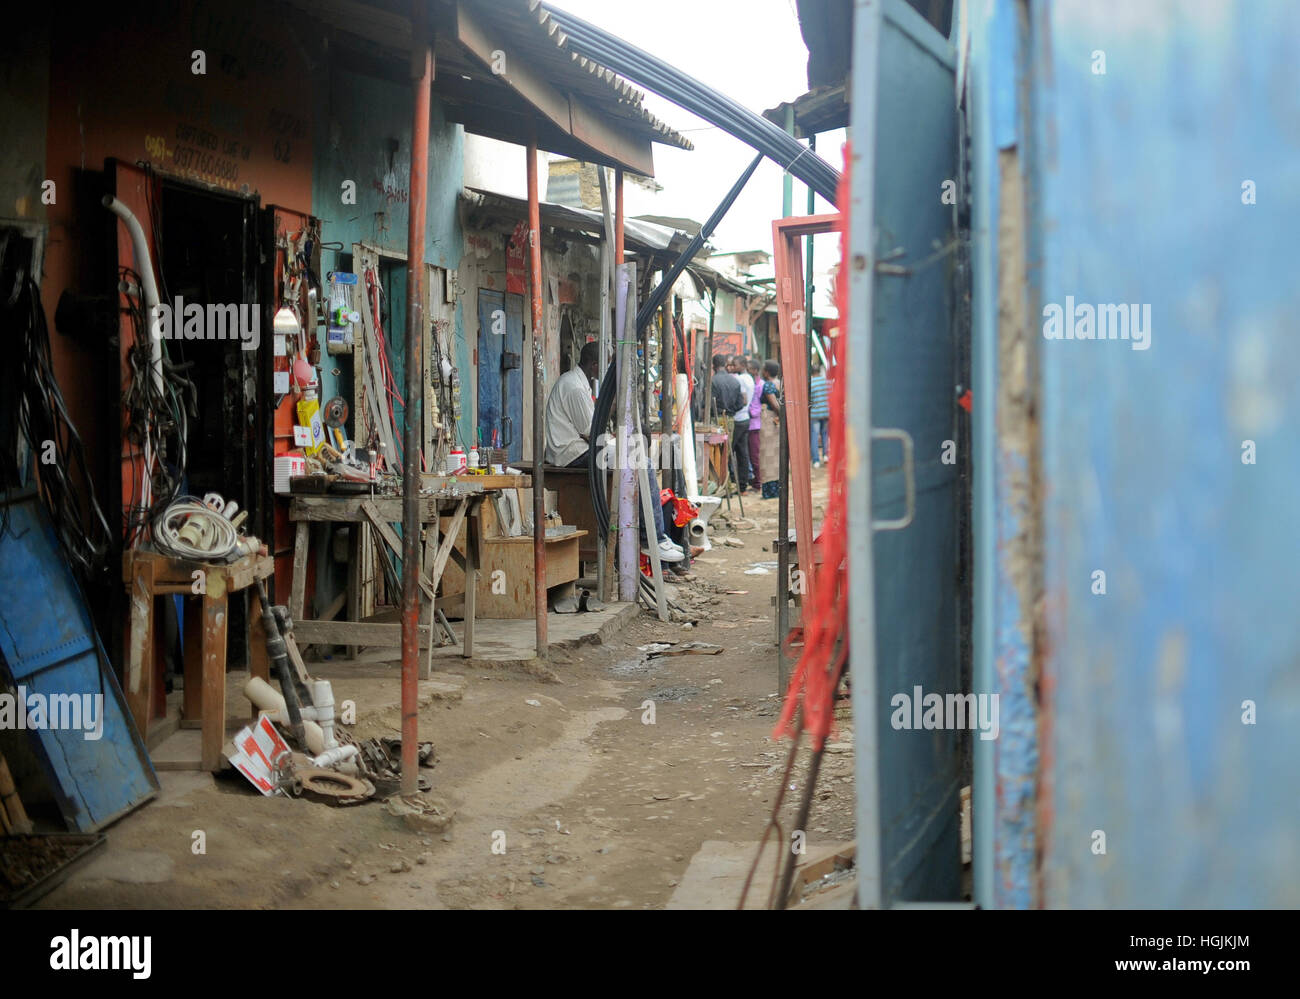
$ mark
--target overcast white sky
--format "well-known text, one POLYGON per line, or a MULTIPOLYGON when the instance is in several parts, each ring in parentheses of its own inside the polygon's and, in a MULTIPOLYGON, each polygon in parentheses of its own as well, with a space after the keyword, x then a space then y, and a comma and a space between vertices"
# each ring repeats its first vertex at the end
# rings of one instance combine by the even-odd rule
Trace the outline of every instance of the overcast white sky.
MULTIPOLYGON (((807 54, 797 22, 794 0, 657 0, 650 4, 608 0, 548 0, 552 5, 609 30, 758 113, 807 91, 807 54)), ((756 153, 749 146, 653 94, 647 94, 646 107, 690 139, 696 148, 690 152, 663 145, 654 146, 656 179, 665 189, 659 197, 660 212, 705 221, 756 153)), ((765 159, 711 240, 719 250, 771 249, 771 221, 782 213, 782 168, 765 159)), ((841 167, 842 131, 820 135, 818 153, 835 167, 841 167)), ((794 215, 807 213, 807 187, 794 181, 794 215)), ((819 198, 817 212, 834 211, 819 198)), ((817 251, 825 259, 825 252, 819 239, 817 251)))

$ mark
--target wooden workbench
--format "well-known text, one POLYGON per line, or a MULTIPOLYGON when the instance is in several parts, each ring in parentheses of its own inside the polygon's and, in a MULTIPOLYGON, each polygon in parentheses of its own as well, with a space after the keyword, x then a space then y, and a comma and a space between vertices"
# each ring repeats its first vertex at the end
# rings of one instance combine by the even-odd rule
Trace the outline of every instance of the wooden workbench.
MULTIPOLYGON (((463 654, 466 659, 474 655, 475 592, 482 555, 481 511, 484 498, 498 490, 531 487, 531 477, 520 475, 470 475, 455 477, 423 475, 417 514, 424 534, 420 565, 421 591, 431 603, 428 621, 417 628, 422 649, 435 640, 432 602, 449 558, 463 569, 467 583, 465 592, 463 654), (455 547, 462 526, 465 531, 464 554, 455 547), (445 537, 440 537, 442 519, 450 518, 445 537)), ((360 587, 355 556, 350 565, 349 580, 348 619, 341 622, 305 619, 305 592, 308 556, 308 533, 310 523, 341 522, 366 526, 380 536, 377 542, 401 551, 400 538, 391 525, 402 523, 403 496, 298 495, 290 503, 290 519, 296 523, 293 569, 289 606, 298 644, 401 647, 401 623, 361 621, 357 593, 360 587)))
MULTIPOLYGON (((201 728, 200 769, 212 771, 218 769, 225 740, 228 596, 272 575, 273 559, 263 555, 249 555, 231 563, 211 563, 170 558, 154 552, 128 549, 123 555, 123 580, 130 592, 124 691, 141 737, 147 742, 150 723, 156 716, 154 603, 159 596, 176 594, 201 600, 201 614, 186 613, 184 625, 184 684, 181 726, 201 728), (197 574, 202 572, 202 585, 196 592, 197 574)), ((261 629, 260 609, 255 599, 250 641, 250 667, 254 675, 267 676, 265 639, 261 629)))

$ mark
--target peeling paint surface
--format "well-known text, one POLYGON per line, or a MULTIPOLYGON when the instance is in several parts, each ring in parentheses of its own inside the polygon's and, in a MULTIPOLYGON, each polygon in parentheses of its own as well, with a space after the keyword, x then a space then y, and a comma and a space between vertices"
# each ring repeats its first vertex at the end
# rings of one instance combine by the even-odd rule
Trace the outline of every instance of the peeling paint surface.
POLYGON ((72 576, 66 566, 46 514, 37 500, 29 498, 9 506, 9 531, 0 537, 0 686, 22 687, 30 695, 103 695, 103 733, 99 739, 86 739, 87 732, 77 729, 29 730, 30 743, 44 770, 45 776, 71 830, 93 832, 155 794, 158 785, 155 775, 72 576))
MULTIPOLYGON (((1300 217, 1300 92, 1295 85, 1300 8, 1284 2, 1191 5, 1031 1, 1028 269, 1031 303, 1139 303, 1151 306, 1150 348, 1136 352, 1124 341, 1038 340, 1042 478, 1042 739, 1042 904, 1075 907, 1296 907, 1300 901, 1300 620, 1293 607, 1300 525, 1293 506, 1300 483, 1294 438, 1300 425, 1300 286, 1295 279, 1295 220, 1300 217), (1092 572, 1106 571, 1106 593, 1092 592, 1092 572), (1092 71, 1095 50, 1106 52, 1106 74, 1092 71), (1242 461, 1247 438, 1256 445, 1253 465, 1242 461), (1257 204, 1242 201, 1246 180, 1253 182, 1257 204), (1254 724, 1243 722, 1247 700, 1257 706, 1254 724)), ((1016 636, 1001 651, 1017 655, 1016 636)))

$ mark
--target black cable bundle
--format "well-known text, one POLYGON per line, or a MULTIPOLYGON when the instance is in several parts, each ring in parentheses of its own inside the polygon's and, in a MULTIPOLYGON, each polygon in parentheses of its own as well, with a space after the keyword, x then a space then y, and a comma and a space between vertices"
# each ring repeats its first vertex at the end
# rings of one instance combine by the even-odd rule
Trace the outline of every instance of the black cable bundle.
MULTIPOLYGON (((10 362, 0 367, 0 405, 4 411, 0 424, 6 431, 0 455, 0 482, 6 494, 23 486, 26 462, 19 462, 19 433, 35 456, 39 488, 66 559, 85 581, 97 581, 106 568, 105 558, 111 545, 111 532, 95 496, 81 440, 69 416, 53 370, 48 329, 38 286, 29 273, 20 272, 0 309, 0 342, 10 362)), ((7 509, 0 517, 0 535, 8 528, 7 509)))
POLYGON ((125 309, 133 328, 133 343, 126 356, 131 375, 122 399, 126 412, 125 436, 142 454, 146 451, 157 459, 151 474, 152 503, 145 507, 139 482, 133 481, 131 501, 123 510, 125 539, 131 546, 181 493, 187 460, 188 418, 197 419, 197 387, 183 375, 195 362, 172 364, 168 358, 168 343, 162 343, 163 388, 161 394, 155 385, 152 372, 152 335, 139 294, 141 286, 139 275, 127 268, 121 268, 123 283, 129 290, 125 309))
POLYGON ((686 74, 667 62, 569 13, 546 6, 541 20, 557 25, 566 37, 564 43, 574 55, 581 55, 693 113, 763 153, 805 183, 833 205, 837 203, 840 174, 837 170, 777 125, 686 74))

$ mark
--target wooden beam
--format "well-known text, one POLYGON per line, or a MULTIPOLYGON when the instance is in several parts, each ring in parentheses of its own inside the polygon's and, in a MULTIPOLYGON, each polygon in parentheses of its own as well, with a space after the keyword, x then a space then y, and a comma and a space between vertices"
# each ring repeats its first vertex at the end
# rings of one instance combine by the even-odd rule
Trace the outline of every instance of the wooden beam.
MULTIPOLYGON (((403 557, 403 546, 401 540, 389 523, 383 520, 373 502, 367 499, 361 505, 361 510, 398 560, 403 557)), ((432 603, 434 599, 434 590, 425 579, 420 578, 418 582, 422 591, 427 599, 432 603)))
MULTIPOLYGON (((369 622, 342 622, 304 621, 295 623, 294 637, 299 646, 312 644, 351 645, 371 647, 401 648, 401 627, 399 623, 369 622)), ((421 647, 427 647, 431 630, 429 624, 420 624, 419 629, 421 647)))
POLYGON ((468 509, 469 501, 466 499, 461 501, 453 515, 449 526, 439 548, 432 567, 430 575, 435 587, 443 572, 447 561, 465 520, 468 509))
MULTIPOLYGON (((811 326, 811 317, 804 316, 805 298, 800 237, 832 231, 838 219, 837 214, 774 220, 773 225, 774 270, 776 278, 778 324, 782 361, 782 383, 786 404, 786 432, 789 445, 791 500, 794 510, 799 567, 804 576, 804 607, 813 605, 817 571, 814 561, 811 491, 811 454, 808 401, 808 340, 806 332, 811 326)), ((785 593, 789 581, 779 580, 779 592, 785 593)))

